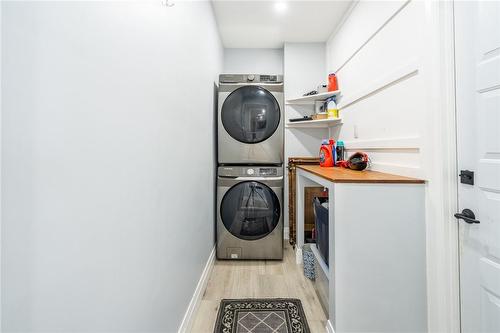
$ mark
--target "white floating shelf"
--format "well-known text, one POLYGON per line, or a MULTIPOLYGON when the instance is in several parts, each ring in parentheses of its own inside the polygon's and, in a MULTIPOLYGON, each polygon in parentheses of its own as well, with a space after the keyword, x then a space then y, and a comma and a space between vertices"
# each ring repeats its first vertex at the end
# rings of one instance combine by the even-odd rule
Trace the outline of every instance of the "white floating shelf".
POLYGON ((342 122, 340 118, 335 118, 331 119, 327 119, 311 120, 306 121, 288 122, 286 125, 287 128, 328 128, 340 125, 342 124, 342 122))
POLYGON ((334 91, 321 93, 314 95, 305 96, 293 99, 288 100, 287 99, 286 104, 291 105, 307 105, 314 104, 316 100, 317 101, 324 101, 330 97, 335 96, 339 96, 340 94, 340 90, 339 90, 334 91))

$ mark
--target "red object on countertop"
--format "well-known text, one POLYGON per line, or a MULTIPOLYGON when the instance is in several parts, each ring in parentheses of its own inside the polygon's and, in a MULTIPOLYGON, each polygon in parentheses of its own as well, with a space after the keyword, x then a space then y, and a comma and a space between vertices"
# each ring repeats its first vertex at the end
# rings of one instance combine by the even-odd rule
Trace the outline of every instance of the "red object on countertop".
POLYGON ((334 91, 338 90, 338 83, 337 78, 335 73, 330 73, 328 77, 328 91, 334 91))
POLYGON ((337 164, 340 167, 361 171, 367 168, 370 164, 370 160, 367 154, 363 152, 357 152, 350 156, 348 160, 344 161, 338 161, 337 164))
POLYGON ((332 139, 328 140, 324 140, 320 148, 320 166, 323 167, 331 167, 335 166, 335 155, 334 157, 335 151, 335 141, 332 139))

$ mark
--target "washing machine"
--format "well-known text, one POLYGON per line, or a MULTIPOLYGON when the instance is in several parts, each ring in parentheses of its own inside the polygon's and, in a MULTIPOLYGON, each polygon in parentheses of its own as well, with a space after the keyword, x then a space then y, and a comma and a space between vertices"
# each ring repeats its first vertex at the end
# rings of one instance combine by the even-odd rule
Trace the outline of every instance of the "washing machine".
POLYGON ((220 166, 218 170, 217 185, 217 259, 283 259, 283 220, 282 216, 283 206, 283 168, 276 166, 220 166))
POLYGON ((239 74, 221 74, 219 78, 218 123, 218 161, 220 165, 237 164, 262 164, 277 165, 283 163, 283 139, 284 135, 283 98, 283 77, 279 75, 239 74))

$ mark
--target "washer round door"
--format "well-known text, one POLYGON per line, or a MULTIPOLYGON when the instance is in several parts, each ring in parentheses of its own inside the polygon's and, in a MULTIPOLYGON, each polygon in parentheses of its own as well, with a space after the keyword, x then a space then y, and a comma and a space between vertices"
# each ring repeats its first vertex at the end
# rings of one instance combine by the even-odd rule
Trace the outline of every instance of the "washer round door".
POLYGON ((256 240, 265 237, 275 229, 279 222, 281 210, 279 200, 273 190, 266 185, 255 181, 245 181, 235 185, 228 190, 221 201, 220 210, 221 219, 226 229, 234 236, 244 240, 256 240))
POLYGON ((222 106, 221 117, 222 123, 226 131, 231 137, 240 142, 250 144, 254 144, 264 141, 273 135, 279 126, 280 118, 280 108, 276 99, 270 92, 263 88, 258 86, 244 86, 233 91, 225 100, 222 106))

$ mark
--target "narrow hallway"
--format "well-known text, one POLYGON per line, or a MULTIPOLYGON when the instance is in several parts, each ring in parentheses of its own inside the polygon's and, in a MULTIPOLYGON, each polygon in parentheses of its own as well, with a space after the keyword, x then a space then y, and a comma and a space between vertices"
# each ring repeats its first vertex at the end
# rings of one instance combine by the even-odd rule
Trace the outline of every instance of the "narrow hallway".
POLYGON ((206 289, 196 315, 192 330, 193 333, 212 332, 217 315, 218 307, 221 299, 250 298, 278 298, 283 297, 300 299, 306 315, 311 332, 325 332, 326 316, 317 296, 312 283, 303 275, 301 266, 295 264, 295 254, 291 245, 285 244, 283 261, 216 261, 206 289))

